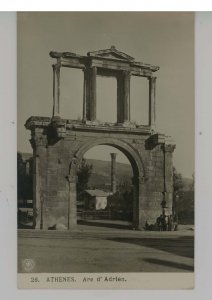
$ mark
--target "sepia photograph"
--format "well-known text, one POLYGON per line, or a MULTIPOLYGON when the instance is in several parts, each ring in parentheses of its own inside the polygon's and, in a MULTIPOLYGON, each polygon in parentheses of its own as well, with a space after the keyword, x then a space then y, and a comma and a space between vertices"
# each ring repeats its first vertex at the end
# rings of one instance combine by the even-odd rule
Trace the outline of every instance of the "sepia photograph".
POLYGON ((194 188, 195 184, 194 161, 194 90, 194 12, 17 12, 17 206, 18 288, 25 288, 126 288, 194 288, 194 251, 195 219, 194 188))

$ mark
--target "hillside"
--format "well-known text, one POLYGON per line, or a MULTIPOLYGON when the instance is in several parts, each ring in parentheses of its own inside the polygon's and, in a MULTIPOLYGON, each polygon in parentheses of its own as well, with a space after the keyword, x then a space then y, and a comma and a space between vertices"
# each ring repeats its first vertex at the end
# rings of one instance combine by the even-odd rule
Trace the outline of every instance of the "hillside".
MULTIPOLYGON (((110 185, 111 175, 111 163, 110 161, 106 161, 91 159, 87 159, 87 162, 93 166, 93 169, 91 177, 89 181, 89 186, 101 185, 105 184, 106 185, 110 185)), ((126 181, 131 182, 131 178, 133 177, 133 174, 131 165, 126 164, 117 162, 116 164, 117 182, 121 182, 126 181)), ((183 191, 189 191, 192 184, 192 178, 182 178, 183 184, 183 191)))
MULTIPOLYGON (((89 164, 92 164, 93 168, 92 174, 90 179, 89 182, 89 186, 102 185, 110 185, 111 175, 111 162, 109 161, 98 160, 92 159, 86 159, 89 164)), ((131 183, 131 178, 133 177, 133 173, 132 168, 130 164, 121 163, 117 162, 116 164, 117 176, 117 183, 120 183, 124 181, 127 181, 131 183)), ((183 191, 189 191, 192 184, 193 179, 191 178, 186 178, 182 177, 183 183, 183 191)), ((21 156, 24 161, 27 160, 32 157, 32 154, 28 153, 20 153, 21 156)))
MULTIPOLYGON (((93 166, 93 169, 92 174, 89 181, 89 186, 102 185, 110 185, 111 177, 111 163, 110 161, 106 161, 91 159, 87 159, 87 162, 93 166)), ((131 182, 131 178, 133 177, 132 167, 130 165, 122 163, 117 162, 116 165, 117 182, 120 183, 124 181, 126 181, 131 182)))
POLYGON ((183 182, 183 190, 185 191, 189 191, 191 188, 193 181, 193 179, 191 178, 186 178, 184 177, 182 178, 183 182))

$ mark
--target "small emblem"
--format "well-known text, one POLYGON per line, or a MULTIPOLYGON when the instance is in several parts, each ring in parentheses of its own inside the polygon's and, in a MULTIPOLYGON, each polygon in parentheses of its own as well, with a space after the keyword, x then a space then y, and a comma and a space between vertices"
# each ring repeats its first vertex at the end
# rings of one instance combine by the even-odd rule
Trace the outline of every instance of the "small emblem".
POLYGON ((35 266, 35 261, 32 259, 26 258, 28 259, 24 259, 22 262, 23 269, 27 272, 29 272, 33 270, 35 266))

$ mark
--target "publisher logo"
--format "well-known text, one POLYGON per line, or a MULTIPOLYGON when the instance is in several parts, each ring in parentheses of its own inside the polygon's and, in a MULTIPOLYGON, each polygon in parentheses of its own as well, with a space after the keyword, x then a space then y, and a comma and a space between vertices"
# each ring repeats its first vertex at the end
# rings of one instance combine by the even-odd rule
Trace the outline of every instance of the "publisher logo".
POLYGON ((34 269, 35 265, 35 261, 32 259, 26 258, 28 259, 24 259, 22 262, 23 269, 27 272, 30 272, 34 269))

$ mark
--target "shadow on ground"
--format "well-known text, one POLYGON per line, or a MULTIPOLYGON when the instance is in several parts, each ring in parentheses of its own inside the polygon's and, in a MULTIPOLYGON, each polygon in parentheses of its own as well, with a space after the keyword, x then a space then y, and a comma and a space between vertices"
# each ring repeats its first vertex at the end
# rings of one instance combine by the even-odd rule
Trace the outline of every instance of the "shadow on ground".
POLYGON ((144 258, 143 260, 146 262, 162 266, 170 267, 180 269, 187 271, 194 271, 194 267, 193 266, 189 266, 185 264, 181 263, 177 263, 172 261, 168 261, 159 259, 149 258, 144 258))
POLYGON ((18 225, 18 229, 33 229, 33 225, 26 224, 20 223, 18 225))
POLYGON ((81 225, 92 226, 104 227, 108 228, 125 229, 127 230, 132 229, 132 225, 130 224, 120 224, 112 223, 112 220, 111 223, 106 223, 96 220, 98 221, 93 221, 79 220, 78 219, 77 224, 81 225))
POLYGON ((109 240, 118 242, 122 243, 126 243, 133 244, 141 246, 149 247, 168 252, 177 255, 185 257, 192 258, 194 257, 194 238, 189 236, 181 236, 183 237, 165 238, 126 238, 122 237, 118 238, 106 238, 109 240))

